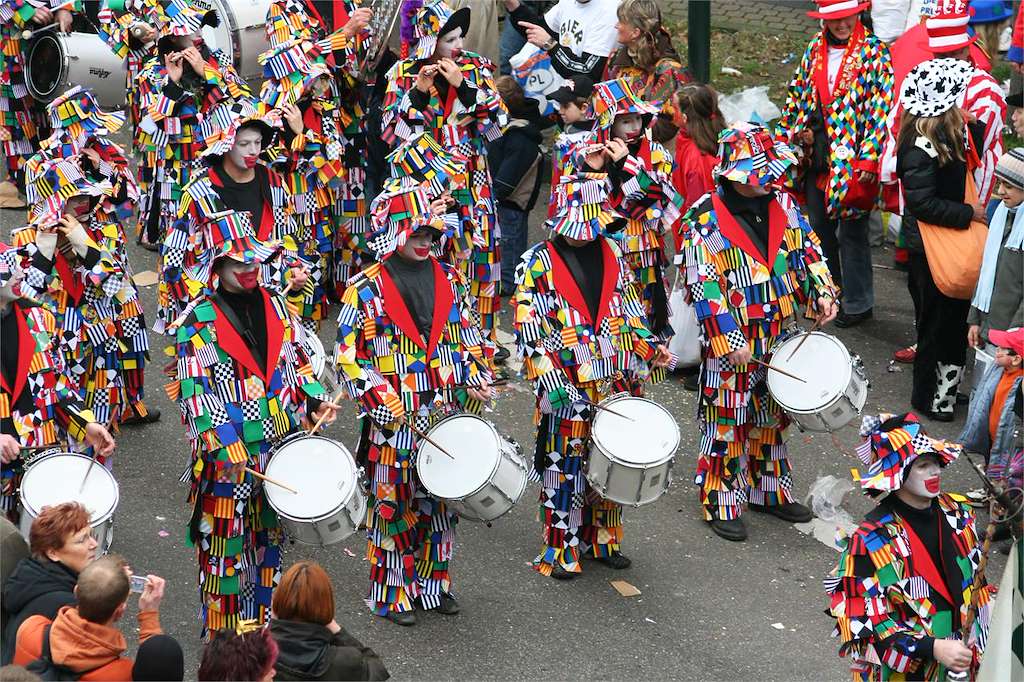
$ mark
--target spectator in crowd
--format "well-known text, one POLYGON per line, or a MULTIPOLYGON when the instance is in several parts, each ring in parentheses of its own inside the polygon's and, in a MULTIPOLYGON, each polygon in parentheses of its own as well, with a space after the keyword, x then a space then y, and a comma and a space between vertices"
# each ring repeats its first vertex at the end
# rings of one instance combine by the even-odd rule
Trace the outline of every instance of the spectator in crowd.
MULTIPOLYGON (((21 560, 30 556, 29 548, 16 525, 0 514, 0 588, 4 585, 21 560)), ((7 623, 8 613, 6 609, 0 608, 0 637, 5 632, 7 623)))
MULTIPOLYGON (((499 67, 500 75, 511 75, 512 71, 510 59, 519 53, 526 44, 525 38, 516 27, 510 14, 506 13, 502 22, 500 40, 500 54, 499 67)), ((535 14, 543 14, 555 4, 555 0, 519 0, 523 4, 530 5, 535 14)))
POLYGON ((509 119, 502 136, 490 143, 488 150, 488 160, 491 168, 493 192, 497 201, 497 212, 502 239, 501 296, 511 296, 514 290, 515 267, 528 246, 528 217, 536 202, 540 190, 541 134, 535 122, 538 115, 536 101, 525 97, 521 86, 510 75, 497 78, 496 88, 509 112, 509 119))
POLYGON ((565 78, 575 75, 586 75, 594 82, 601 81, 608 58, 617 43, 616 16, 619 0, 561 0, 542 17, 535 9, 519 0, 503 0, 513 26, 523 35, 526 41, 547 52, 556 72, 565 78))
POLYGON ((2 664, 10 663, 14 655, 16 637, 19 627, 32 616, 41 616, 47 619, 54 619, 61 608, 75 602, 74 590, 80 572, 96 558, 97 544, 90 525, 90 514, 82 504, 74 501, 44 508, 32 524, 29 536, 30 556, 22 560, 4 584, 2 606, 7 622, 3 635, 2 664))
MULTIPOLYGON (((725 128, 725 122, 717 102, 717 94, 711 86, 699 84, 689 84, 676 92, 676 106, 679 129, 675 144, 676 164, 673 173, 673 184, 683 198, 685 210, 704 195, 714 190, 715 184, 712 173, 719 160, 718 136, 725 128)), ((682 234, 676 234, 677 250, 682 242, 682 234)))
MULTIPOLYGON (((873 31, 878 38, 885 43, 890 45, 903 34, 914 9, 918 3, 913 0, 872 0, 870 10, 873 31)), ((917 19, 916 15, 912 18, 917 19)))
POLYGON ((285 572, 274 595, 270 631, 279 649, 274 680, 387 680, 390 676, 384 665, 372 649, 366 647, 337 623, 334 617, 335 602, 330 578, 320 565, 309 561, 300 561, 285 572))
POLYGON ((984 125, 979 121, 967 124, 957 103, 969 81, 974 68, 969 63, 953 59, 939 59, 924 62, 909 73, 904 82, 901 97, 903 107, 898 138, 897 173, 902 184, 906 206, 902 226, 909 254, 908 284, 916 312, 917 349, 914 365, 911 403, 914 409, 939 421, 952 421, 956 394, 966 361, 968 300, 948 297, 937 287, 918 223, 922 221, 941 229, 959 230, 968 229, 973 220, 985 222, 985 204, 976 198, 970 204, 966 197, 968 181, 967 140, 964 134, 965 124, 971 135, 971 146, 978 149, 984 134, 984 125))
POLYGON ((184 656, 180 644, 172 637, 160 634, 152 636, 140 645, 132 669, 132 682, 142 682, 179 681, 184 679, 184 656))
POLYGON ((571 150, 579 143, 583 142, 591 133, 594 124, 591 100, 594 89, 594 83, 588 76, 573 76, 565 80, 565 84, 553 92, 547 97, 558 104, 558 116, 561 122, 561 131, 556 137, 552 146, 552 175, 551 179, 552 191, 549 196, 548 218, 554 217, 556 210, 555 194, 553 190, 558 184, 568 165, 571 150))
POLYGON ((472 19, 463 37, 463 43, 465 49, 483 56, 497 64, 500 57, 500 45, 498 20, 499 10, 499 0, 446 0, 453 11, 457 11, 463 7, 469 7, 472 13, 472 19))
POLYGON ((991 64, 995 64, 999 54, 999 46, 1000 38, 1007 23, 1013 16, 1012 3, 1007 0, 970 0, 970 25, 978 36, 977 44, 991 64))
POLYGON ((279 648, 269 630, 260 626, 258 621, 241 621, 238 630, 220 630, 215 632, 203 651, 197 675, 198 682, 271 682, 276 676, 275 664, 278 657, 279 648))
POLYGON ((634 92, 644 100, 662 109, 653 123, 653 140, 666 145, 677 133, 678 127, 674 120, 675 111, 673 94, 683 85, 691 81, 691 76, 684 67, 673 45, 671 36, 662 24, 662 16, 657 0, 622 0, 617 10, 617 39, 621 46, 609 56, 602 81, 622 78, 629 81, 634 92))
MULTIPOLYGON (((124 655, 128 648, 125 638, 116 626, 126 611, 130 588, 130 571, 122 557, 108 555, 95 560, 81 571, 75 589, 78 606, 63 606, 53 620, 41 615, 31 616, 18 630, 14 664, 25 665, 37 660, 42 654, 44 637, 48 637, 51 661, 85 680, 121 681, 129 682, 132 678, 133 661, 124 655)), ((166 582, 158 576, 148 575, 138 602, 139 612, 138 617, 140 642, 162 633, 159 621, 159 610, 166 582)))

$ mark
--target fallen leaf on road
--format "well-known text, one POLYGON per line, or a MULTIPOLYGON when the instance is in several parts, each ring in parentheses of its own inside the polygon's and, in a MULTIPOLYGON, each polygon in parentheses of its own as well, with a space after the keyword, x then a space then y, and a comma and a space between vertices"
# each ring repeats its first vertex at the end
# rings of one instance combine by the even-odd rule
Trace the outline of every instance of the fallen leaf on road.
POLYGON ((640 595, 641 591, 631 584, 622 580, 613 580, 610 584, 622 597, 631 597, 640 595))
POLYGON ((159 280, 156 272, 150 270, 146 270, 135 274, 133 281, 136 286, 150 286, 156 284, 159 280))

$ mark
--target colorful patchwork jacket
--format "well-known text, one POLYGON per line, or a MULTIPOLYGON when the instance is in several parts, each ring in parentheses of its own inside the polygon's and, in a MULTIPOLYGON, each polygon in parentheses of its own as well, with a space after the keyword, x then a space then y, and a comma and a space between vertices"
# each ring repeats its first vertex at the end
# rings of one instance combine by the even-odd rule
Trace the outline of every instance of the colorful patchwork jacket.
POLYGON ((309 358, 300 344, 304 331, 281 297, 262 290, 267 330, 267 360, 265 366, 259 366, 244 341, 213 300, 207 299, 195 307, 176 333, 176 367, 172 380, 166 387, 167 395, 178 403, 193 450, 191 477, 194 495, 200 480, 215 482, 229 465, 243 463, 259 472, 266 466, 266 444, 295 431, 307 412, 307 398, 322 399, 324 391, 314 375, 309 358))
MULTIPOLYGON (((823 582, 831 601, 829 611, 837 622, 833 634, 842 640, 840 655, 850 657, 854 680, 870 681, 912 679, 945 680, 945 671, 935 659, 914 657, 921 637, 948 638, 954 621, 948 611, 938 611, 933 600, 936 588, 915 567, 904 522, 898 514, 882 505, 873 510, 846 541, 836 571, 823 582)), ((964 618, 973 598, 978 600, 979 608, 972 635, 976 650, 983 651, 990 612, 991 588, 984 584, 980 593, 974 595, 973 580, 981 556, 972 510, 959 496, 943 494, 937 498, 943 521, 952 527, 956 562, 962 573, 955 578, 962 587, 960 619, 964 618)))
MULTIPOLYGON (((517 288, 514 296, 516 344, 528 379, 534 382, 536 396, 543 411, 565 407, 581 398, 575 387, 585 383, 611 381, 622 375, 641 380, 649 375, 648 366, 661 339, 650 332, 634 276, 616 244, 605 237, 602 241, 603 259, 603 280, 597 319, 593 319, 585 299, 569 269, 550 241, 541 242, 527 251, 517 269, 517 288)), ((664 370, 654 370, 649 377, 656 380, 664 377, 664 370)))
POLYGON ((702 331, 703 343, 713 356, 721 357, 747 346, 759 358, 769 351, 773 342, 783 331, 783 326, 799 306, 823 296, 835 299, 838 294, 823 257, 819 241, 792 197, 780 191, 769 207, 768 261, 728 210, 718 194, 713 192, 698 200, 686 216, 686 240, 679 258, 702 331))
POLYGON ((811 119, 821 113, 828 142, 827 179, 825 189, 827 214, 837 218, 857 217, 865 212, 841 204, 855 179, 855 171, 866 171, 878 175, 886 118, 893 104, 893 70, 888 47, 859 24, 848 44, 847 52, 836 78, 836 88, 831 92, 827 81, 827 43, 823 30, 810 41, 792 80, 778 129, 794 148, 798 148, 797 137, 800 132, 811 127, 811 119))
POLYGON ((98 33, 114 54, 125 61, 128 103, 133 112, 133 119, 137 113, 134 95, 134 82, 144 65, 155 53, 155 42, 149 45, 142 45, 131 36, 130 29, 136 22, 142 22, 155 29, 161 12, 156 0, 128 0, 113 4, 108 0, 103 0, 97 16, 98 21, 97 26, 98 33))
POLYGON ((434 313, 430 340, 422 337, 394 281, 382 262, 374 263, 352 279, 342 298, 336 352, 339 379, 349 395, 379 425, 385 425, 406 414, 429 412, 467 400, 462 389, 493 381, 488 364, 494 348, 483 340, 473 302, 469 295, 466 283, 456 269, 432 258, 434 269, 434 313))

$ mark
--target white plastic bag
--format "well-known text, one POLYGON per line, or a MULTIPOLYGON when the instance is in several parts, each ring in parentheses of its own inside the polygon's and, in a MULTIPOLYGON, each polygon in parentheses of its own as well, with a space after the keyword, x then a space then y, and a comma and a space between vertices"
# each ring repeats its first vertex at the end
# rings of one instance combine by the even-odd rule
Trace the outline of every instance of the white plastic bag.
POLYGON ((781 116, 781 110, 768 97, 768 86, 755 86, 738 91, 726 96, 720 96, 718 101, 719 107, 727 124, 743 121, 748 121, 765 123, 781 116))
POLYGON ((685 300, 685 287, 681 286, 677 275, 677 280, 670 295, 669 301, 670 315, 669 322, 674 332, 674 336, 669 340, 668 349, 678 357, 677 367, 686 367, 698 365, 701 361, 701 347, 700 328, 693 305, 685 300))

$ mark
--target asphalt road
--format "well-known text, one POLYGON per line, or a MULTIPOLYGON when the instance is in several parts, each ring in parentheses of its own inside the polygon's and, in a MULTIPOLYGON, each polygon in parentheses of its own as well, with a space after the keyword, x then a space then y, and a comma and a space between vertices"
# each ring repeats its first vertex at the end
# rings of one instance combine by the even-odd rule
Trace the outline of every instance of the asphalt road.
MULTIPOLYGON (((697 441, 694 396, 675 378, 651 388, 648 395, 670 409, 682 429, 682 446, 676 460, 676 477, 668 494, 652 505, 626 512, 623 551, 634 560, 631 570, 616 572, 588 561, 582 577, 566 584, 545 578, 528 568, 540 546, 540 527, 536 519, 537 484, 532 484, 516 508, 491 526, 462 522, 451 572, 463 612, 453 618, 426 613, 415 628, 401 628, 369 614, 362 601, 368 580, 364 540, 357 535, 329 548, 289 545, 283 562, 312 559, 324 564, 333 580, 338 621, 381 655, 395 679, 593 679, 836 680, 846 677, 846 663, 838 658, 820 580, 835 566, 837 552, 782 521, 747 513, 751 539, 742 545, 718 539, 701 520, 693 477, 697 441), (609 583, 622 578, 641 590, 639 597, 621 597, 609 583)), ((185 433, 175 408, 163 393, 161 339, 151 336, 154 360, 147 368, 148 403, 164 411, 160 423, 122 431, 113 468, 121 489, 112 550, 125 556, 136 571, 160 574, 169 582, 161 616, 164 630, 180 639, 186 651, 186 670, 194 676, 201 651, 194 557, 185 544, 186 488, 177 482, 189 459, 185 433)), ((889 269, 891 251, 875 249, 876 319, 851 330, 829 330, 863 358, 871 383, 866 412, 909 409, 910 367, 887 372, 891 352, 912 342, 912 311, 903 273, 889 269)), ((790 431, 789 443, 798 494, 802 497, 819 476, 847 477, 856 460, 857 424, 849 424, 833 438, 790 431)), ((502 431, 531 449, 533 441, 532 395, 520 379, 502 391, 491 418, 502 431)), ((965 461, 957 461, 944 476, 945 489, 968 490, 979 485, 965 461)), ((326 432, 353 448, 356 439, 351 410, 326 432)), ((926 423, 931 435, 954 438, 959 432, 965 408, 953 424, 926 423)), ((137 273, 155 268, 155 255, 131 246, 131 258, 137 273)), ((845 504, 855 520, 871 507, 867 499, 853 492, 845 504)), ((5 237, 23 218, 19 211, 1 211, 0 226, 5 237)), ((155 285, 141 289, 147 312, 154 311, 155 285)), ((989 568, 990 578, 1000 576, 1005 558, 995 553, 989 568)), ((124 624, 131 647, 135 648, 133 609, 124 624)), ((540 240, 541 211, 531 220, 531 235, 540 240)), ((327 347, 334 332, 327 324, 321 335, 327 347)))

